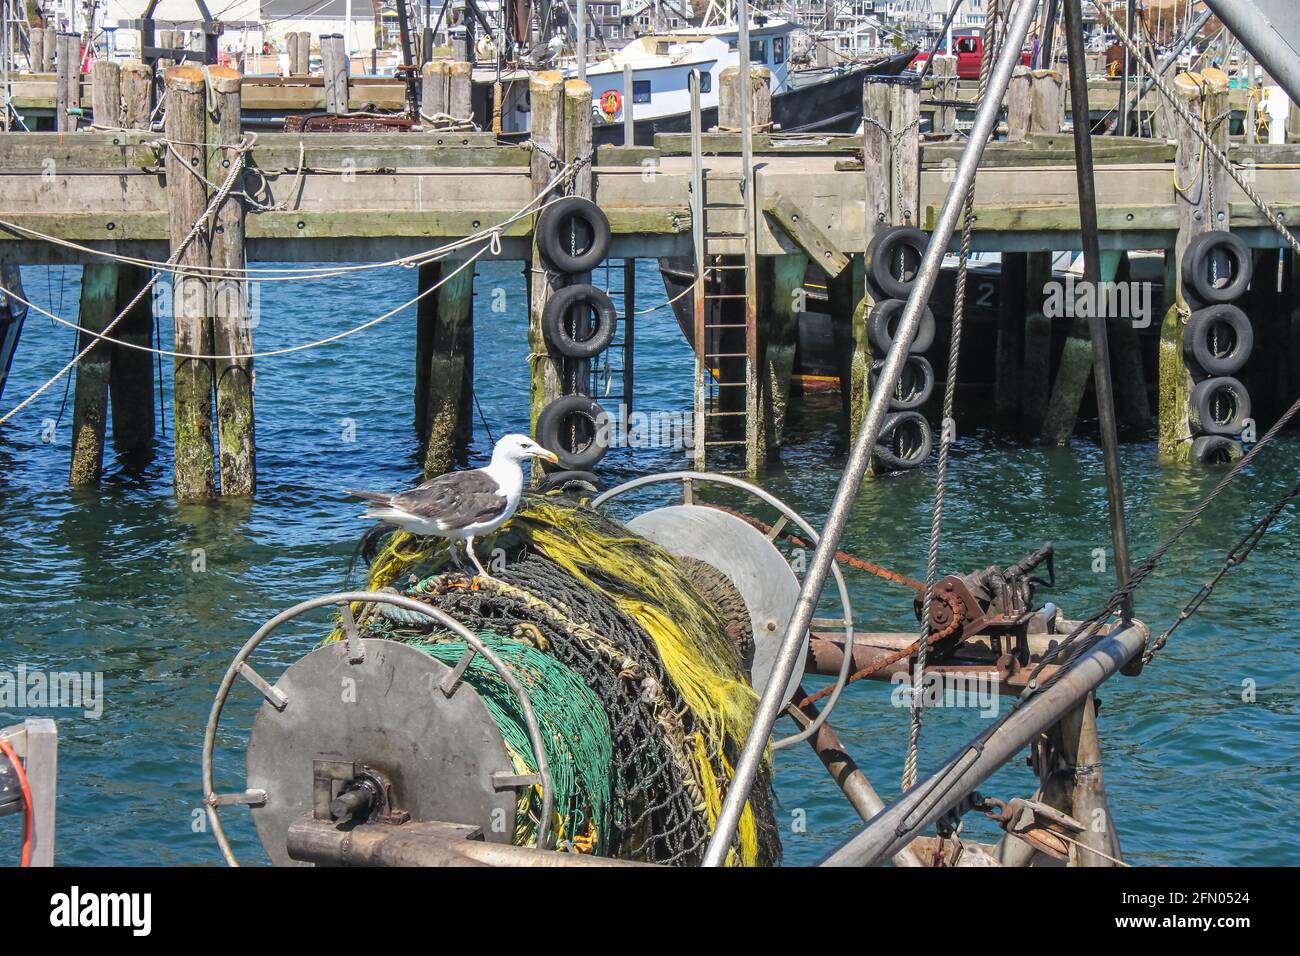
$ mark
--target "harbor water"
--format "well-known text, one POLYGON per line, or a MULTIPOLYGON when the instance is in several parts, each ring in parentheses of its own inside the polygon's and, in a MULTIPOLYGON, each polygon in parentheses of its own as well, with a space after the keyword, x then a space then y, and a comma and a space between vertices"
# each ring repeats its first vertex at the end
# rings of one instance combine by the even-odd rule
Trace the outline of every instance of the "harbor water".
MULTIPOLYGON (((143 470, 109 458, 100 490, 68 489, 71 399, 60 382, 0 430, 0 671, 100 673, 104 697, 91 712, 0 706, 0 725, 38 714, 57 717, 60 731, 57 862, 84 865, 212 865, 221 861, 200 809, 200 748, 213 693, 234 652, 261 623, 291 603, 340 588, 364 522, 344 487, 400 490, 420 475, 412 415, 415 329, 413 309, 335 345, 257 363, 258 492, 254 500, 178 505, 171 495, 170 359, 163 361, 165 434, 143 470)), ((1135 864, 1286 865, 1300 769, 1297 747, 1300 634, 1291 574, 1300 562, 1295 514, 1289 511, 1139 678, 1116 678, 1101 689, 1100 725, 1107 788, 1126 859, 1135 864)), ((963 429, 960 417, 947 488, 941 570, 957 572, 1013 562, 1049 538, 1056 542, 1057 586, 1038 595, 1079 618, 1104 601, 1113 586, 1101 455, 1086 433, 1065 450, 1027 447, 963 429)), ((1300 441, 1289 435, 1263 454, 1166 559, 1136 596, 1135 611, 1158 634, 1220 565, 1227 551, 1296 477, 1300 441)), ((527 301, 519 264, 482 263, 475 286, 475 383, 485 422, 475 419, 471 464, 483 464, 492 434, 528 430, 527 301)), ((265 350, 317 339, 367 320, 415 294, 415 272, 389 269, 306 283, 268 283, 260 289, 255 344, 265 350)), ((918 473, 865 484, 845 538, 846 550, 915 577, 923 575, 934 480, 932 464, 918 473)), ((834 394, 793 403, 783 462, 762 474, 760 482, 819 526, 835 490, 849 441, 834 394)), ((852 833, 857 819, 810 750, 800 746, 777 754, 777 814, 788 864, 812 863, 852 833)), ((637 409, 681 414, 690 410, 692 356, 667 306, 654 262, 639 266, 639 307, 636 334, 637 409)), ((1132 546, 1139 557, 1156 545, 1218 480, 1219 470, 1162 467, 1151 442, 1122 445, 1132 546)), ((897 795, 910 715, 890 685, 867 681, 851 687, 832 716, 839 733, 886 801, 897 795)), ((74 352, 73 331, 31 314, 0 407, 9 409, 58 370, 74 352)), ((871 630, 914 630, 910 591, 848 570, 858 626, 871 630)), ((987 725, 987 707, 940 707, 928 711, 920 749, 922 774, 987 725)), ((222 724, 216 787, 224 792, 243 789, 242 748, 258 698, 242 685, 222 724)), ((33 302, 75 319, 79 267, 27 267, 22 277, 33 302)), ((689 464, 679 449, 614 449, 598 469, 606 483, 689 464)), ((280 631, 258 656, 260 673, 271 677, 324 636, 324 615, 280 631)), ((1035 778, 1018 759, 980 788, 1002 799, 1033 794, 1035 778)), ((224 812, 238 853, 246 863, 264 860, 245 809, 224 812)), ((21 821, 0 819, 0 863, 18 860, 21 821)), ((972 815, 963 836, 990 841, 997 830, 972 815)), ((623 515, 669 496, 665 490, 619 504, 623 515)))

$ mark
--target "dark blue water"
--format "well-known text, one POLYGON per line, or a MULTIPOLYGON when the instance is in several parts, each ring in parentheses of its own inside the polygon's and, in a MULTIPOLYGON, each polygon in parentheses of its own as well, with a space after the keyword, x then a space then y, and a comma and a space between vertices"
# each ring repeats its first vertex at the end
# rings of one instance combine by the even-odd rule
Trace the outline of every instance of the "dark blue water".
MULTIPOLYGON (((144 473, 127 472, 110 458, 98 492, 68 490, 70 407, 61 412, 61 384, 0 430, 0 605, 3 609, 3 668, 102 672, 106 697, 100 719, 57 710, 61 736, 57 859, 68 864, 213 864, 220 858, 199 813, 201 736, 214 691, 234 651, 264 620, 295 601, 339 588, 362 521, 342 487, 401 488, 419 475, 412 421, 414 317, 410 311, 338 345, 257 364, 258 494, 255 501, 178 506, 172 498, 168 438, 144 473)), ((1300 548, 1290 512, 1139 679, 1117 678, 1102 689, 1101 725, 1106 781, 1125 853, 1135 863, 1283 864, 1294 861, 1293 815, 1300 786, 1297 750, 1297 622, 1293 579, 1300 548)), ((956 445, 949 482, 942 567, 956 572, 1013 561, 1048 537, 1056 540, 1059 588, 1041 595, 1078 617, 1106 598, 1112 577, 1092 570, 1093 549, 1109 547, 1100 456, 1086 439, 1063 451, 1017 447, 971 433, 956 445)), ((1160 630, 1210 575, 1245 528, 1296 479, 1298 443, 1290 437, 1271 450, 1184 541, 1136 597, 1137 614, 1160 630)), ((476 385, 491 431, 527 430, 526 296, 517 264, 481 264, 476 289, 476 385)), ((262 289, 258 348, 286 347, 358 324, 415 295, 415 275, 399 269, 314 283, 270 284, 262 289)), ((915 576, 923 571, 933 471, 865 486, 846 541, 849 550, 915 576)), ((794 411, 784 463, 763 475, 763 483, 819 525, 834 491, 847 440, 835 397, 808 400, 794 411)), ((852 832, 857 819, 808 749, 780 753, 777 783, 787 862, 812 862, 852 832)), ((1134 549, 1145 554, 1210 489, 1217 474, 1157 465, 1153 444, 1129 444, 1123 448, 1134 549)), ((833 722, 884 797, 897 794, 907 732, 908 712, 890 705, 890 686, 865 681, 846 693, 833 722)), ((636 395, 643 410, 680 411, 690 407, 691 358, 668 308, 637 319, 636 395)), ((53 374, 74 351, 71 330, 31 316, 1 406, 8 409, 53 374)), ((851 576, 856 617, 866 630, 913 629, 909 594, 875 579, 851 576)), ((922 768, 933 767, 986 723, 973 709, 931 710, 921 742, 922 768)), ((256 700, 242 687, 224 722, 217 788, 243 789, 240 750, 256 700)), ((24 269, 30 297, 69 318, 76 313, 78 268, 24 269)), ((619 449, 601 467, 609 482, 687 464, 680 452, 619 449)), ((260 670, 273 675, 320 639, 325 619, 316 618, 265 645, 260 670)), ((1003 769, 982 790, 1004 798, 1031 793, 1036 782, 1020 764, 1003 769)), ((261 859, 244 811, 225 813, 240 856, 261 859)), ((656 270, 646 262, 638 275, 642 308, 664 301, 656 270)), ((17 861, 20 822, 0 819, 0 862, 17 861)), ((477 421, 471 460, 481 464, 490 442, 477 421)), ((994 831, 972 818, 967 832, 986 839, 994 831)), ((0 711, 0 724, 20 720, 31 711, 0 711)))

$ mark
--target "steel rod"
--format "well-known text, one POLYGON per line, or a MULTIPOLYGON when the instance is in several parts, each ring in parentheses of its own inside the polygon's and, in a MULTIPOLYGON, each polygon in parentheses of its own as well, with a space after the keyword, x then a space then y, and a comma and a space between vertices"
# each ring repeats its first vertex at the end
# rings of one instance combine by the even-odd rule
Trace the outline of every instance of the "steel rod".
POLYGON ((782 692, 799 663, 803 635, 807 631, 868 466, 894 391, 926 304, 935 285, 943 259, 986 144, 994 132, 1002 101, 1037 8, 1036 0, 1021 0, 975 117, 968 142, 931 235, 913 287, 872 395, 867 413, 852 448, 819 542, 815 549, 768 684, 762 696, 731 781, 703 862, 705 866, 722 866, 774 724, 783 707, 782 692))
MULTIPOLYGON (((1065 0, 1065 25, 1072 114, 1085 120, 1073 124, 1076 173, 1085 280, 1095 293, 1100 291, 1101 279, 1098 222, 1089 115, 1088 89, 1083 39, 1082 0, 1065 0)), ((1093 308, 1088 317, 1093 357, 1095 393, 1100 426, 1114 564, 1117 583, 1121 588, 1128 581, 1130 570, 1123 492, 1108 341, 1107 319, 1101 308, 1093 308)), ((1125 595, 1120 609, 1126 621, 1132 617, 1132 595, 1125 595)))
POLYGON ((958 751, 935 772, 882 811, 820 863, 831 866, 870 866, 878 863, 908 844, 918 833, 950 810, 1045 730, 1055 724, 1080 703, 1082 699, 1142 651, 1148 634, 1145 626, 1136 622, 1122 623, 1064 672, 1052 685, 1030 697, 1025 704, 958 751))

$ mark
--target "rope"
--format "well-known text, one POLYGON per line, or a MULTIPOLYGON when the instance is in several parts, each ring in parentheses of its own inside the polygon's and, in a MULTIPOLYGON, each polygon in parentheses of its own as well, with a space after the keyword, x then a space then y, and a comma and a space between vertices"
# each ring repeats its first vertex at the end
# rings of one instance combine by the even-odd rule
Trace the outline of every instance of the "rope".
MULTIPOLYGON (((1172 108, 1202 142, 1203 149, 1213 160, 1224 168, 1226 172, 1268 222, 1279 234, 1294 253, 1300 256, 1300 242, 1283 223, 1281 214, 1275 211, 1262 198, 1231 161, 1213 142, 1209 134, 1204 130, 1194 114, 1183 104, 1162 78, 1157 75, 1152 64, 1146 64, 1151 71, 1151 78, 1154 86, 1169 102, 1172 108)), ((1088 0, 1107 22, 1109 27, 1141 62, 1142 52, 1132 39, 1118 23, 1103 3, 1088 0)))
MULTIPOLYGON (((63 318, 39 306, 1 284, 0 291, 55 322, 72 328, 99 341, 171 358, 231 361, 273 357, 318 348, 352 336, 383 322, 413 305, 442 286, 489 251, 496 255, 500 254, 500 230, 532 213, 532 207, 542 198, 540 194, 522 209, 500 224, 465 240, 460 240, 444 248, 462 248, 471 240, 483 238, 486 243, 453 270, 436 283, 401 305, 365 322, 324 338, 281 348, 257 352, 220 355, 181 352, 154 347, 116 338, 107 334, 116 323, 116 318, 102 333, 87 329, 74 322, 63 318)), ((418 254, 430 261, 445 258, 440 249, 418 254)), ((160 276, 156 273, 141 291, 141 296, 160 276)), ((1 424, 22 406, 0 419, 1 424)), ((405 261, 416 262, 416 257, 407 257, 405 261)))
MULTIPOLYGON (((447 543, 396 531, 369 555, 369 588, 381 589, 401 580, 406 594, 438 606, 473 628, 525 643, 570 668, 597 699, 609 726, 613 799, 601 839, 611 855, 662 863, 695 864, 702 858, 738 753, 750 725, 757 696, 744 678, 739 649, 727 638, 725 623, 678 559, 589 508, 563 505, 553 496, 530 496, 490 544, 508 556, 503 569, 471 586, 467 578, 447 572, 447 543)), ((730 858, 731 864, 771 864, 781 857, 772 805, 770 764, 766 763, 759 784, 751 793, 730 858)), ((360 626, 395 639, 420 640, 428 624, 360 606, 353 611, 360 626)), ((568 772, 556 767, 570 759, 562 754, 552 762, 552 776, 568 772)), ((540 715, 550 707, 534 704, 540 715)))
MULTIPOLYGON (((974 219, 975 177, 972 178, 965 197, 958 271, 955 284, 951 334, 944 394, 931 525, 928 545, 926 575, 922 602, 921 636, 913 646, 916 656, 913 668, 909 736, 902 778, 902 789, 906 791, 916 783, 920 736, 923 727, 924 695, 917 692, 923 685, 929 647, 933 641, 929 636, 940 543, 948 464, 953 431, 954 409, 968 270, 974 219)), ((994 30, 990 19, 996 17, 999 7, 997 0, 991 0, 989 14, 986 18, 977 101, 985 96, 993 58, 994 30)), ((950 627, 958 623, 961 617, 954 613, 950 627)))
MULTIPOLYGON (((244 277, 263 282, 332 278, 364 271, 396 267, 413 268, 444 257, 448 253, 469 246, 531 214, 534 205, 566 175, 566 169, 561 169, 540 194, 503 222, 462 239, 406 256, 381 262, 307 269, 301 268, 225 268, 202 265, 177 268, 172 261, 164 262, 128 256, 106 250, 93 248, 39 232, 28 227, 0 219, 0 227, 13 230, 83 254, 186 276, 225 277, 244 277)), ((543 207, 554 201, 548 199, 543 207)))
MULTIPOLYGON (((244 165, 247 148, 241 148, 237 153, 225 181, 168 259, 173 265, 185 251, 214 213, 225 200, 244 165)), ((61 370, 7 413, 0 417, 0 426, 34 401, 80 362, 99 342, 98 336, 81 350, 61 370)), ((137 291, 130 301, 104 329, 106 335, 133 309, 136 304, 155 284, 160 274, 155 272, 146 284, 137 291)), ((9 293, 0 286, 0 290, 9 293)))

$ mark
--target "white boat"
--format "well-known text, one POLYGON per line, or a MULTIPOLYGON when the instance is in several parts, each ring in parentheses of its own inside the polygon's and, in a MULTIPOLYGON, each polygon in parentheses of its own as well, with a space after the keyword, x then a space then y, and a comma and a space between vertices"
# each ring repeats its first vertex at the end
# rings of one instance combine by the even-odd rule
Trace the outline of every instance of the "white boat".
MULTIPOLYGON (((705 129, 716 125, 721 74, 727 67, 739 64, 739 28, 734 22, 642 35, 605 60, 587 66, 586 79, 593 89, 594 142, 621 144, 625 110, 633 110, 636 144, 652 145, 655 132, 688 132, 690 119, 689 73, 700 72, 701 107, 705 129), (624 66, 632 67, 632 89, 625 89, 624 66)), ((769 69, 773 123, 785 132, 852 132, 861 118, 861 80, 868 74, 894 75, 906 68, 912 53, 888 57, 876 62, 826 71, 817 81, 800 83, 791 63, 792 35, 801 27, 785 20, 756 15, 749 26, 750 63, 769 69)), ((576 76, 577 67, 566 68, 567 75, 576 76)))

